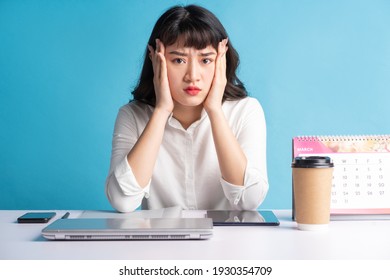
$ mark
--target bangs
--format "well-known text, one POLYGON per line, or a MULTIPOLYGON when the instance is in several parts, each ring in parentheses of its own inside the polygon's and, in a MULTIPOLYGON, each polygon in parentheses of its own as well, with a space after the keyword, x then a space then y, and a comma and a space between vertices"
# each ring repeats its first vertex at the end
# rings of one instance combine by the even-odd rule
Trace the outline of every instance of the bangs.
POLYGON ((167 46, 177 43, 186 47, 192 47, 199 50, 211 45, 217 50, 219 42, 224 39, 222 32, 217 32, 216 28, 212 28, 212 27, 203 22, 195 22, 189 18, 187 18, 172 26, 163 33, 159 39, 167 46))

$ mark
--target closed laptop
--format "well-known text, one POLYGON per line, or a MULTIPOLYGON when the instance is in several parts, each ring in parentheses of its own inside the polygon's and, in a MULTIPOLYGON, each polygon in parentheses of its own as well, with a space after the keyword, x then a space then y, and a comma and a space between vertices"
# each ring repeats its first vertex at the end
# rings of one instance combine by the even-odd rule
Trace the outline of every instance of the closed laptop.
POLYGON ((213 224, 211 218, 133 218, 129 219, 119 218, 101 218, 87 219, 59 219, 55 221, 42 230, 42 236, 47 239, 56 240, 172 240, 195 239, 207 239, 212 237, 213 231, 213 224))

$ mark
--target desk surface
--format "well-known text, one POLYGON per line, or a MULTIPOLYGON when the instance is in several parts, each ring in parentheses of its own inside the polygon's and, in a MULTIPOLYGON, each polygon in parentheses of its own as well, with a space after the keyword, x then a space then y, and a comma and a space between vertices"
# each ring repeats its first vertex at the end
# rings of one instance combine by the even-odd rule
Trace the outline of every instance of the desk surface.
MULTIPOLYGON (((0 210, 0 259, 91 259, 134 259, 139 260, 172 259, 193 260, 266 259, 270 260, 301 259, 390 259, 390 220, 354 221, 332 221, 327 232, 308 232, 296 230, 296 222, 291 220, 291 210, 278 210, 274 211, 281 223, 279 227, 214 227, 214 236, 209 240, 171 241, 48 241, 41 237, 40 232, 47 224, 16 224, 16 218, 28 211, 14 211, 0 210)), ((71 211, 71 217, 76 217, 83 211, 71 211)), ((67 211, 56 211, 58 219, 67 211)))

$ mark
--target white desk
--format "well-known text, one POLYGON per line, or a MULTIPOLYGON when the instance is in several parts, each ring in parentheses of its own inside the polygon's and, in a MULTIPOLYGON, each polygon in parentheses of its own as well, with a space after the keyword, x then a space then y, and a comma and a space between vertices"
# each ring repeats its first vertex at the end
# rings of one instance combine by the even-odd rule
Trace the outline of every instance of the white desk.
MULTIPOLYGON (((258 259, 278 260, 295 259, 347 259, 351 260, 362 259, 390 259, 390 220, 384 221, 332 221, 328 232, 304 232, 296 229, 296 223, 291 220, 291 210, 280 210, 274 211, 282 224, 278 227, 214 227, 214 236, 209 240, 179 241, 48 241, 41 237, 40 231, 47 224, 16 224, 17 217, 28 211, 9 211, 1 210, 0 215, 0 259, 55 259, 59 260, 64 259, 125 259, 148 260, 163 259, 200 260, 220 260, 239 259, 243 260, 258 259)), ((71 211, 71 217, 77 217, 82 211, 71 211)), ((60 218, 66 211, 57 211, 56 218, 60 218)))

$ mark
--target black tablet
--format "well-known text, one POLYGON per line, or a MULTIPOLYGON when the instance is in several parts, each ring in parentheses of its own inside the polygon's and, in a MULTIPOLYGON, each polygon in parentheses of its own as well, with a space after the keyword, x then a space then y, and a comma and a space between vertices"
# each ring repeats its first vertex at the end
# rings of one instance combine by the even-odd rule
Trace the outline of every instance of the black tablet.
POLYGON ((272 211, 268 210, 252 211, 226 210, 207 210, 207 218, 212 218, 214 226, 278 226, 280 223, 278 219, 272 211))

